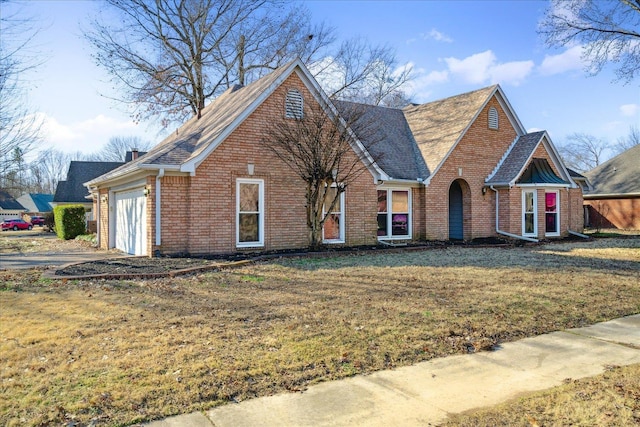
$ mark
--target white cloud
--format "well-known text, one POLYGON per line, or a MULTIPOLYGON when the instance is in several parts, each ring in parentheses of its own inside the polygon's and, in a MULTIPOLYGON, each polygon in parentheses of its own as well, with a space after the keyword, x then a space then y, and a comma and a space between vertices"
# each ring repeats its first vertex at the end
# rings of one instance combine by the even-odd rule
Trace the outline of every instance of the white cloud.
POLYGON ((619 109, 623 116, 628 117, 633 117, 637 115, 640 111, 640 105, 636 104, 624 104, 626 105, 621 105, 619 109))
POLYGON ((445 34, 433 28, 429 33, 425 34, 421 34, 421 36, 425 39, 432 39, 440 42, 451 43, 453 42, 453 39, 445 34))
POLYGON ((435 71, 428 72, 424 69, 414 69, 414 77, 407 85, 407 92, 411 94, 415 102, 425 102, 430 96, 430 92, 429 87, 439 83, 443 83, 449 80, 449 74, 447 70, 439 71, 435 71))
POLYGON ((538 68, 540 74, 548 76, 562 73, 573 70, 580 70, 584 68, 584 64, 581 58, 582 50, 582 46, 578 45, 570 48, 558 55, 546 55, 542 63, 538 68))
POLYGON ((495 54, 490 50, 475 54, 463 59, 459 59, 451 57, 444 59, 451 73, 458 76, 468 83, 475 84, 482 84, 486 82, 519 85, 531 72, 534 66, 533 61, 518 61, 503 63, 498 63, 495 54))
POLYGON ((71 123, 61 123, 55 117, 42 113, 38 113, 39 118, 43 121, 42 132, 46 148, 54 148, 66 152, 82 151, 84 153, 91 153, 99 150, 112 136, 139 136, 145 139, 155 140, 151 132, 146 132, 139 126, 135 125, 132 121, 113 118, 101 114, 93 118, 71 123))

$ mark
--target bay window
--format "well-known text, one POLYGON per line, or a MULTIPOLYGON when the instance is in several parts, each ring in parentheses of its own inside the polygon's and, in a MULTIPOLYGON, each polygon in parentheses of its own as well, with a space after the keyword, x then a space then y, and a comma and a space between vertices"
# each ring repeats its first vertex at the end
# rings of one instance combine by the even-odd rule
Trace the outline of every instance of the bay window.
POLYGON ((558 207, 559 197, 559 191, 546 191, 545 194, 545 235, 559 235, 559 220, 558 215, 559 211, 558 207))

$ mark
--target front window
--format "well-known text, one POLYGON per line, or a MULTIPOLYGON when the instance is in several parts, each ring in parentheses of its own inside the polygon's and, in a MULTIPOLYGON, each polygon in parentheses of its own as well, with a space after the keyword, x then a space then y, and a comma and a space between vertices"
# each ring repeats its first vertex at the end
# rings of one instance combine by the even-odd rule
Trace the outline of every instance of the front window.
POLYGON ((559 235, 558 207, 558 203, 559 195, 557 191, 552 192, 545 192, 545 233, 548 235, 559 235))
MULTIPOLYGON (((343 243, 345 239, 344 236, 344 191, 339 196, 338 202, 331 212, 327 213, 326 210, 328 206, 323 206, 323 213, 326 217, 323 227, 323 241, 326 243, 343 243)), ((335 187, 328 188, 328 194, 326 199, 329 204, 333 201, 336 196, 337 188, 335 187)))
POLYGON ((264 246, 264 207, 263 180, 238 179, 237 184, 237 223, 236 227, 237 243, 238 247, 264 246))
POLYGON ((537 235, 536 204, 536 191, 523 191, 523 235, 530 235, 534 236, 537 235))
POLYGON ((378 229, 377 234, 379 238, 410 238, 410 194, 409 190, 378 190, 378 213, 377 217, 378 221, 378 229))

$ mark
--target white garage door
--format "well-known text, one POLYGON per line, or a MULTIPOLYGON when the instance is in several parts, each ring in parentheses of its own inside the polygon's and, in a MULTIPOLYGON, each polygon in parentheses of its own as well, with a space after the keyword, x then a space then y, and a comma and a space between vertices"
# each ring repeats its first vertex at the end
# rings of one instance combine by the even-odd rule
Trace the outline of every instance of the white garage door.
POLYGON ((130 254, 139 255, 147 255, 146 199, 143 188, 133 190, 115 193, 116 208, 115 245, 116 248, 130 254))

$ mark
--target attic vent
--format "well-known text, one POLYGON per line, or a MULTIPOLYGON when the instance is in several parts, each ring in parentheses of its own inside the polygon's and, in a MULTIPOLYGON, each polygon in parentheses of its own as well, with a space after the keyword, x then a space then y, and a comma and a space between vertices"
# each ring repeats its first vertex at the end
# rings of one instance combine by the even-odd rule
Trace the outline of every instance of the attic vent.
POLYGON ((285 109, 285 118, 301 119, 303 116, 303 98, 301 93, 297 89, 289 90, 286 96, 285 109))
POLYGON ((489 109, 488 116, 488 125, 489 129, 498 129, 498 113, 496 109, 497 108, 492 107, 489 109))

